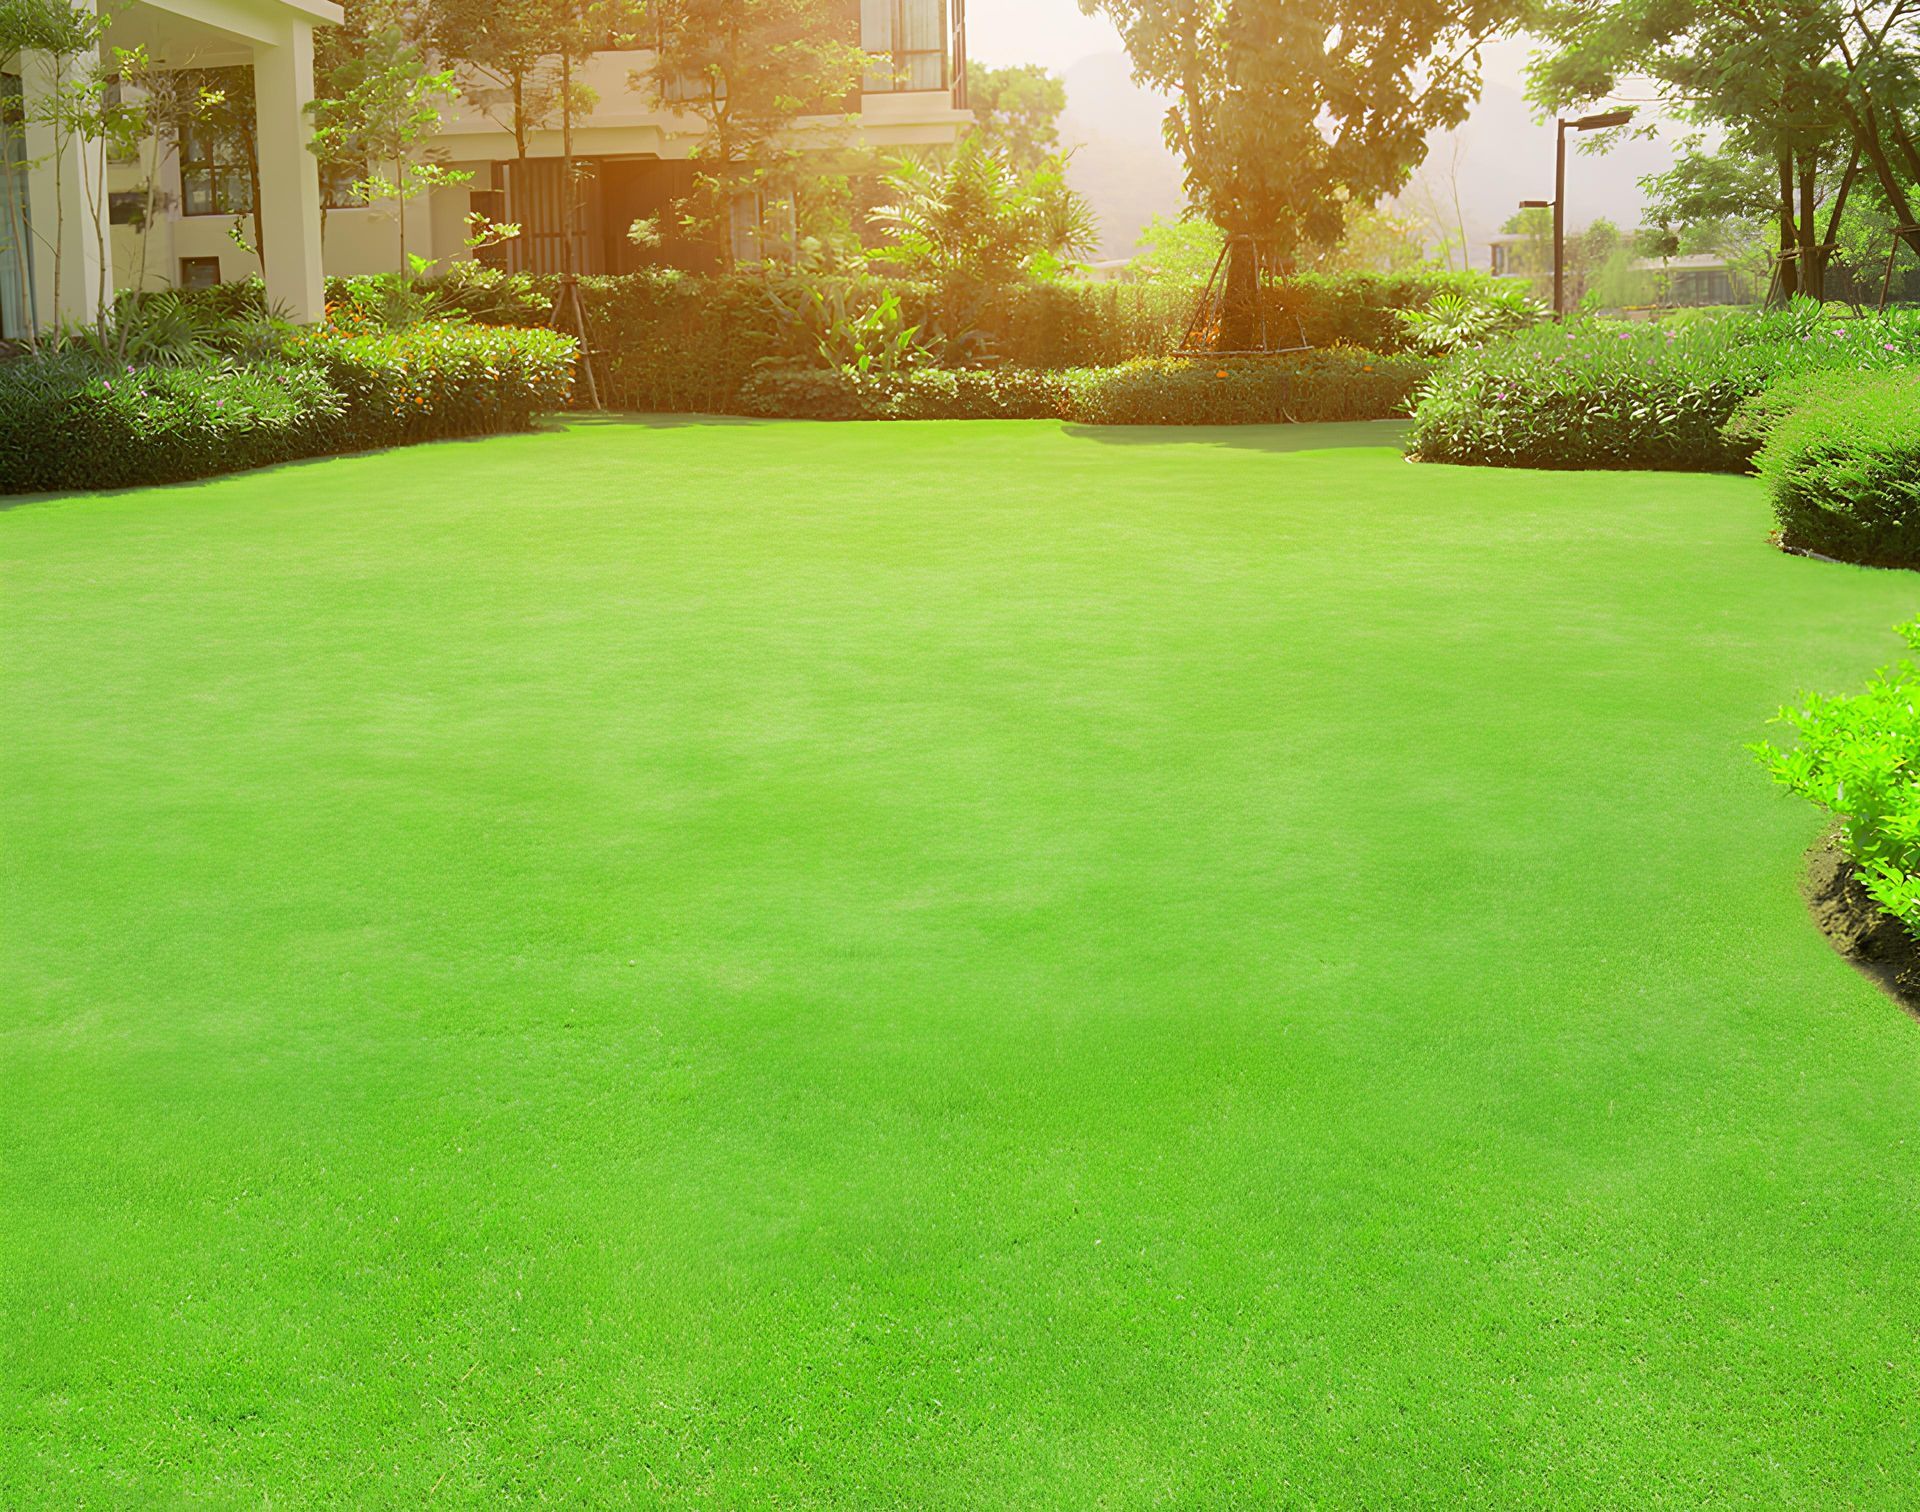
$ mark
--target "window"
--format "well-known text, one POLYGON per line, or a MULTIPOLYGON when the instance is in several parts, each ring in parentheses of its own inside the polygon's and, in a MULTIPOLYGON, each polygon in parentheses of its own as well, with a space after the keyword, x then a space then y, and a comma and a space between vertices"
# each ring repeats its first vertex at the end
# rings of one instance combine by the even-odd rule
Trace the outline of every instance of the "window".
POLYGON ((212 288, 221 282, 220 259, 216 256, 196 256, 179 258, 179 287, 187 290, 212 288))
POLYGON ((253 211, 252 176, 245 143, 211 129, 202 122, 183 127, 180 134, 179 161, 183 216, 240 215, 253 211))
POLYGON ((872 56, 863 87, 867 93, 936 90, 948 88, 948 57, 945 34, 945 0, 861 0, 861 43, 872 56))

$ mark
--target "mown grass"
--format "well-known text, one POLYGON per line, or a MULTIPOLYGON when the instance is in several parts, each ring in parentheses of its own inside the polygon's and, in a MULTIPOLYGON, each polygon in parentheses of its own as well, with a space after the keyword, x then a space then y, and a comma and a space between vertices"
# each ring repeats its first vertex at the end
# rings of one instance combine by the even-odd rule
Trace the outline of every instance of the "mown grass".
POLYGON ((0 515, 0 1275, 0 1503, 638 1505, 1897 1504, 1919 1477, 1920 1028, 1827 950, 1793 891, 1818 816, 1772 789, 1743 747, 1803 687, 1854 687, 1914 605, 1912 580, 1777 554, 1757 485, 1734 477, 1497 473, 1406 465, 1381 429, 1078 432, 1048 425, 576 424, 557 434, 412 448, 143 493, 26 502, 0 515))

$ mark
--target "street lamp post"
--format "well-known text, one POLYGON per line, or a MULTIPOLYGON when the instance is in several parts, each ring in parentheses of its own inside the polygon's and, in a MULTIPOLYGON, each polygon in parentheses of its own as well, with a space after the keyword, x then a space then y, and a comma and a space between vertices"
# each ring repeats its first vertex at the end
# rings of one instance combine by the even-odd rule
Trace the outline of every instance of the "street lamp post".
MULTIPOLYGON (((1633 108, 1626 107, 1571 120, 1557 119, 1555 193, 1551 206, 1553 213, 1553 307, 1555 320, 1564 320, 1566 157, 1566 134, 1570 129, 1581 132, 1613 128, 1626 124, 1634 114, 1633 108)), ((1521 201, 1521 208, 1545 208, 1549 201, 1521 201)))

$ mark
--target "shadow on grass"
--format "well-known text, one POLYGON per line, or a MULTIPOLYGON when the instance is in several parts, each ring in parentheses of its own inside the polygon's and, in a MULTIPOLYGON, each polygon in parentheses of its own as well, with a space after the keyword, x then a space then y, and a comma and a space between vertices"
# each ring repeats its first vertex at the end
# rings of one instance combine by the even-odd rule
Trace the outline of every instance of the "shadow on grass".
MULTIPOLYGON (((1036 419, 1012 423, 1059 426, 1065 435, 1112 445, 1212 444, 1275 452, 1294 452, 1401 446, 1408 422, 1400 420, 1254 425, 1097 425, 1036 419)), ((797 420, 781 417, 753 417, 703 413, 575 412, 553 417, 546 429, 597 427, 612 425, 664 430, 694 427, 758 427, 793 424, 842 427, 953 426, 981 423, 970 420, 797 420)))
POLYGON ((562 433, 572 422, 572 416, 558 414, 540 417, 527 430, 438 437, 362 449, 322 453, 200 475, 193 477, 99 488, 0 495, 0 513, 31 504, 64 501, 82 497, 108 499, 160 489, 171 490, 199 488, 243 476, 270 475, 310 468, 346 459, 415 451, 427 446, 463 446, 497 440, 507 436, 562 433))
POLYGON ((1063 431, 1071 436, 1119 446, 1197 444, 1243 448, 1278 453, 1392 447, 1403 444, 1407 422, 1398 420, 1345 422, 1311 422, 1292 424, 1193 426, 1101 426, 1067 423, 1063 431))

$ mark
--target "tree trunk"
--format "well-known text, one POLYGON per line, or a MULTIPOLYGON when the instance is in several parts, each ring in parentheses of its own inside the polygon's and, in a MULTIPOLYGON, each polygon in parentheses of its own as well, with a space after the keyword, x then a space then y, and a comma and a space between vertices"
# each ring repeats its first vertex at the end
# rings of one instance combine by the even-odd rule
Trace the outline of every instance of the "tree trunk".
POLYGON ((1217 345, 1219 351, 1243 351, 1255 349, 1259 344, 1259 257, 1257 244, 1250 236, 1229 237, 1226 251, 1225 278, 1221 293, 1221 314, 1217 345))
POLYGON ((1870 103, 1858 111, 1851 102, 1843 101, 1841 107, 1853 131, 1856 143, 1865 156, 1885 197, 1900 223, 1906 225, 1913 224, 1914 213, 1904 185, 1890 162, 1881 136, 1877 114, 1870 103))
POLYGON ((1784 299, 1790 299, 1799 292, 1799 271, 1796 260, 1798 235, 1794 208, 1795 200, 1795 182, 1791 149, 1783 146, 1777 149, 1778 193, 1778 260, 1780 293, 1784 299))
POLYGON ((1825 299, 1817 239, 1816 200, 1816 159, 1813 153, 1801 154, 1799 165, 1799 189, 1800 209, 1798 223, 1797 260, 1801 293, 1817 300, 1825 299))

